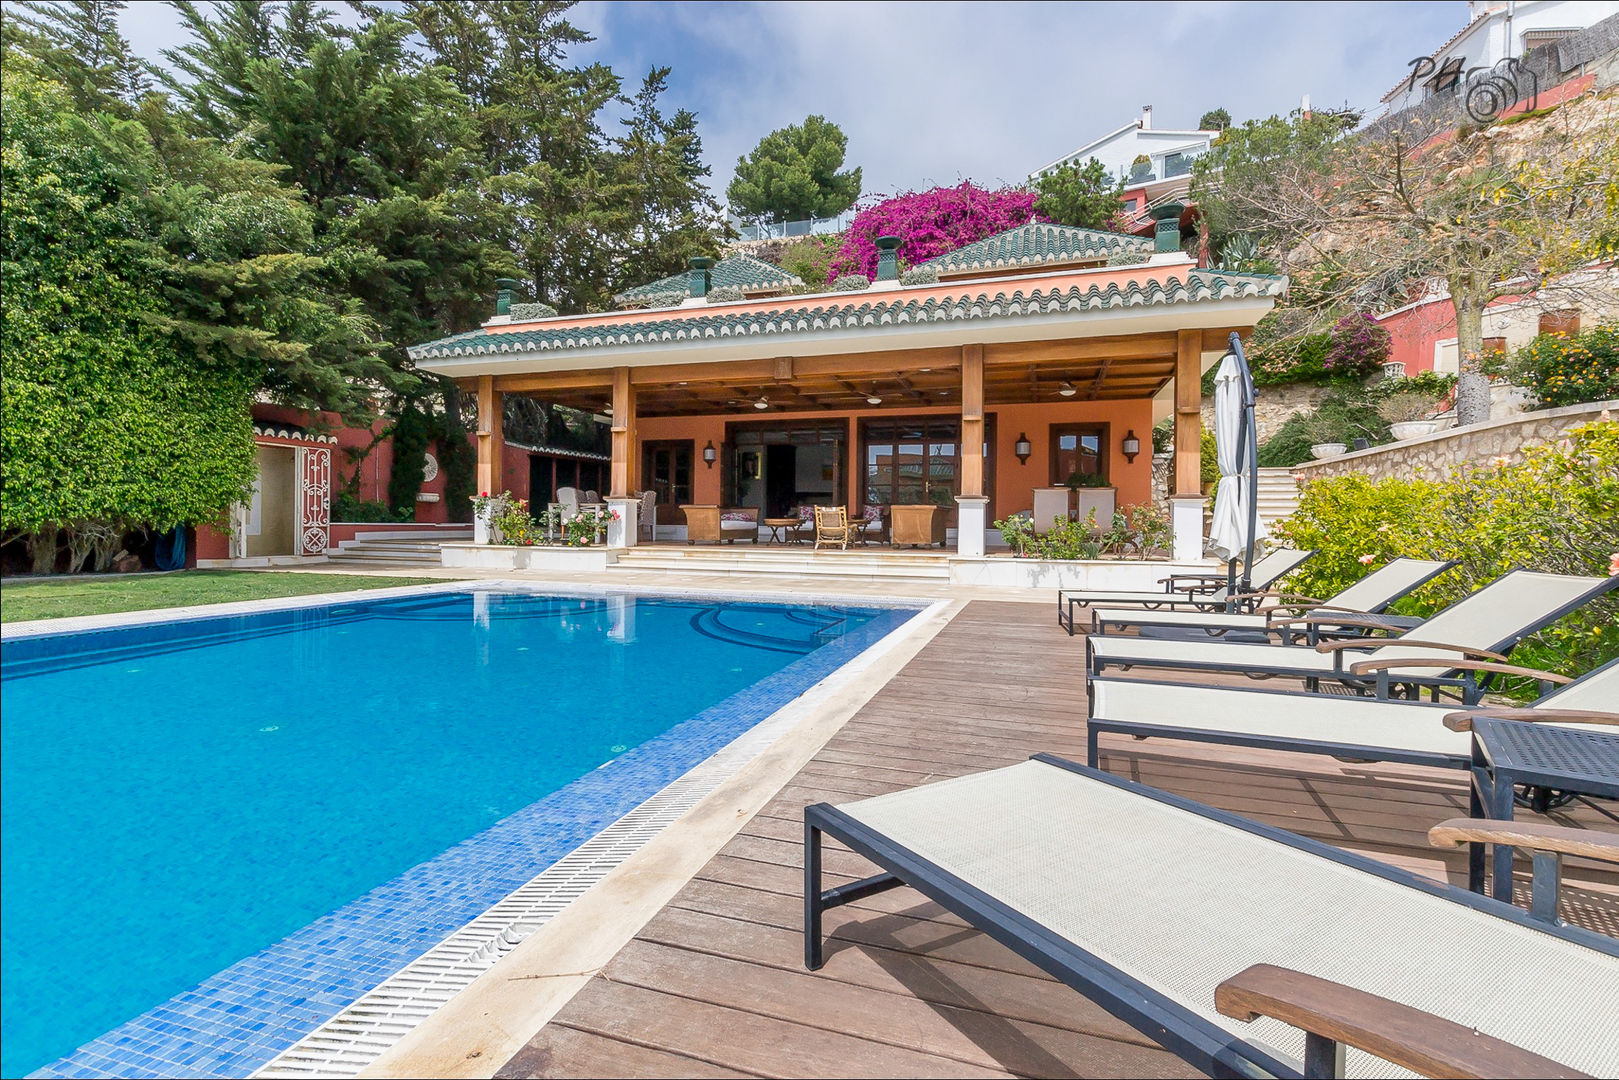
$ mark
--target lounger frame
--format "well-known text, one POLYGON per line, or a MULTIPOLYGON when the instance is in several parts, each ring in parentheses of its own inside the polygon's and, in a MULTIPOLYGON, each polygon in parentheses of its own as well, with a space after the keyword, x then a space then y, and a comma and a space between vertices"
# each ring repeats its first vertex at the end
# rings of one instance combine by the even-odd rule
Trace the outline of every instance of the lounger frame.
MULTIPOLYGON (((1472 767, 1471 752, 1466 750, 1453 754, 1378 746, 1238 732, 1227 729, 1197 729, 1157 724, 1151 721, 1129 721, 1095 717, 1093 682, 1087 680, 1088 713, 1087 722, 1087 763, 1092 768, 1098 768, 1099 753, 1098 736, 1104 733, 1127 735, 1141 739, 1155 738, 1256 748, 1466 770, 1472 767)), ((1298 700, 1297 691, 1264 688, 1199 686, 1212 692, 1263 694, 1298 700)), ((1425 706, 1433 710, 1435 722, 1440 722, 1446 713, 1445 705, 1425 706)), ((1112 678, 1112 682, 1151 682, 1147 680, 1127 680, 1112 678)))
MULTIPOLYGON (((1233 603, 1229 594, 1235 580, 1235 572, 1228 563, 1227 584, 1206 586, 1202 589, 1186 586, 1176 587, 1173 582, 1178 578, 1201 578, 1214 582, 1220 575, 1174 575, 1161 579, 1165 587, 1163 599, 1143 599, 1147 591, 1121 591, 1116 599, 1110 599, 1108 592, 1088 589, 1059 589, 1057 599, 1057 621, 1072 636, 1076 634, 1074 612, 1077 605, 1091 606, 1098 602, 1140 606, 1148 610, 1167 610, 1232 611, 1233 603)), ((1289 568, 1275 575, 1262 584, 1256 583, 1252 587, 1256 589, 1266 588, 1295 571, 1317 553, 1313 550, 1302 552, 1287 548, 1302 556, 1289 568)))
MULTIPOLYGON (((1217 661, 1168 659, 1155 657, 1100 658, 1096 655, 1091 635, 1086 638, 1086 670, 1089 677, 1101 675, 1109 666, 1125 670, 1134 667, 1246 674, 1251 677, 1290 677, 1304 680, 1308 690, 1318 690, 1321 679, 1329 679, 1380 698, 1389 698, 1395 685, 1411 687, 1418 695, 1428 688, 1436 702, 1442 689, 1457 693, 1464 705, 1476 704, 1493 683, 1490 674, 1478 679, 1471 672, 1458 676, 1442 672, 1435 675, 1391 674, 1386 668, 1368 676, 1356 676, 1347 670, 1350 665, 1372 658, 1368 655, 1348 655, 1344 650, 1334 651, 1332 672, 1307 670, 1285 664, 1249 664, 1241 668, 1217 661)), ((1610 577, 1558 608, 1544 614, 1539 620, 1483 647, 1487 652, 1502 652, 1619 586, 1619 577, 1610 577)), ((1365 644, 1368 652, 1400 644, 1400 638, 1372 639, 1365 644)), ((1280 660, 1292 650, 1309 651, 1307 646, 1272 645, 1280 660)), ((1492 581, 1468 594, 1467 600, 1491 587, 1492 581)))
MULTIPOLYGON (((1007 905, 832 806, 821 802, 805 809, 805 963, 810 970, 818 970, 824 961, 823 912, 902 886, 913 888, 1204 1072, 1214 1076, 1301 1076, 1298 1066, 1208 1020, 1007 905), (880 874, 830 890, 821 890, 822 836, 830 836, 883 869, 880 874)), ((1583 929, 1539 922, 1527 911, 1344 850, 1048 754, 1036 754, 1036 760, 1385 879, 1619 958, 1619 942, 1583 929)))
MULTIPOLYGON (((1362 612, 1335 609, 1331 607, 1332 597, 1322 600, 1324 615, 1342 620, 1339 625, 1353 629, 1359 623, 1368 623, 1367 616, 1381 616, 1388 607, 1419 589, 1456 565, 1457 560, 1444 560, 1442 564, 1399 593, 1362 612)), ((1176 629, 1203 630, 1210 639, 1217 640, 1232 630, 1249 630, 1281 634, 1284 643, 1292 643, 1292 635, 1266 627, 1230 627, 1215 621, 1222 612, 1214 612, 1205 607, 1196 610, 1212 616, 1208 624, 1187 623, 1174 625, 1176 629)), ((1127 615, 1121 612, 1115 617, 1104 620, 1100 616, 1101 607, 1092 606, 1092 633, 1105 633, 1108 627, 1124 628, 1128 627, 1151 626, 1150 610, 1127 615)), ((1315 639, 1305 632, 1296 632, 1298 637, 1310 637, 1312 644, 1315 639)), ((1422 620, 1412 620, 1414 626, 1422 620)))

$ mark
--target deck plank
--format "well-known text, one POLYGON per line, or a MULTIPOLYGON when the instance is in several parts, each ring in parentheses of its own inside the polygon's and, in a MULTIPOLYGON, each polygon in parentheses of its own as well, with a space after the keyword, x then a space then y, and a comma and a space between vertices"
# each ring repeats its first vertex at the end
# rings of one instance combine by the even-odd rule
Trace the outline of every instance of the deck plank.
MULTIPOLYGON (((1179 1060, 941 908, 907 889, 883 893, 828 913, 829 953, 824 969, 810 974, 801 964, 802 811, 808 803, 847 801, 1004 765, 1045 750, 1084 760, 1086 703, 1082 640, 1057 629, 1049 609, 1027 603, 971 602, 831 740, 499 1074, 503 1077, 614 1075, 1083 1076, 1193 1076, 1179 1060)), ((1152 740, 1144 742, 1109 735, 1102 740, 1102 765, 1110 771, 1454 883, 1465 882, 1465 855, 1428 848, 1426 828, 1467 810, 1465 778, 1433 769, 1152 740)), ((1619 873, 1569 864, 1564 914, 1608 934, 1619 925, 1619 873)), ((829 842, 824 856, 828 885, 871 873, 865 860, 829 842)), ((1555 820, 1592 828, 1619 829, 1610 808, 1577 803, 1555 820)))

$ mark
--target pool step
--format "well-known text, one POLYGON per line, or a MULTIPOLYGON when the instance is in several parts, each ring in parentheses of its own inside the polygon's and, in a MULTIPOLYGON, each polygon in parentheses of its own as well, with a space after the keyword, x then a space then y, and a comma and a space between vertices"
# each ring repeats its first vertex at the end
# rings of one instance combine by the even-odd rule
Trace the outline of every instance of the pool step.
POLYGON ((747 574, 875 580, 897 578, 948 581, 951 551, 828 550, 817 552, 807 547, 782 548, 729 545, 722 547, 647 546, 619 551, 615 570, 646 570, 685 574, 747 574))

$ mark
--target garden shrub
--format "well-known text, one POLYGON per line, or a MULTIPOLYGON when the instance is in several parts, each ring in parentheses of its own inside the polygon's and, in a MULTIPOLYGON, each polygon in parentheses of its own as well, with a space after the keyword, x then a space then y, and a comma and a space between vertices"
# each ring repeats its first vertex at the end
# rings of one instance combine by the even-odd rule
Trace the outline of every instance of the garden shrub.
POLYGON ((966 181, 954 187, 904 193, 866 205, 853 217, 830 271, 835 275, 857 273, 874 280, 879 256, 874 242, 879 236, 892 235, 902 239, 897 251, 902 266, 913 266, 992 235, 1044 218, 1032 209, 1038 194, 1031 190, 1007 187, 992 191, 966 181))
MULTIPOLYGON (((1518 465, 1495 462, 1459 469, 1448 475, 1374 480, 1356 475, 1312 480, 1303 486, 1298 511, 1272 529, 1276 540, 1318 553, 1290 578, 1290 590, 1316 596, 1330 595, 1395 556, 1458 560, 1458 566, 1395 605, 1400 613, 1426 616, 1517 567, 1564 574, 1619 574, 1619 425, 1619 421, 1603 420, 1575 428, 1560 442, 1530 448, 1518 465)), ((1512 654, 1515 663, 1575 676, 1619 655, 1619 601, 1609 595, 1526 641, 1512 654)))
POLYGON ((1540 334, 1513 357, 1508 368, 1514 382, 1533 391, 1544 407, 1556 407, 1619 398, 1619 323, 1609 322, 1578 335, 1540 334))
POLYGON ((1375 374, 1388 359, 1391 350, 1392 336, 1386 328, 1378 324, 1369 314, 1359 313, 1342 317, 1328 332, 1328 345, 1323 361, 1325 367, 1335 376, 1359 379, 1375 374))
POLYGON ((1356 438, 1365 438, 1373 444, 1389 441, 1388 423, 1379 414, 1374 403, 1364 394, 1328 394, 1316 409, 1296 414, 1288 419, 1271 437, 1260 444, 1258 453, 1259 465, 1263 467, 1289 467, 1312 459, 1311 445, 1337 441, 1351 446, 1356 438))
POLYGON ((416 497, 421 489, 425 472, 425 456, 431 436, 430 419, 412 402, 406 402, 392 429, 392 462, 388 487, 388 501, 398 519, 407 520, 414 516, 416 497))
POLYGON ((706 294, 706 300, 709 304, 736 302, 745 299, 745 294, 740 287, 732 285, 712 287, 706 294))
POLYGON ((393 522, 410 519, 414 515, 402 516, 385 502, 361 499, 349 491, 340 491, 331 499, 331 520, 335 522, 366 523, 393 522))

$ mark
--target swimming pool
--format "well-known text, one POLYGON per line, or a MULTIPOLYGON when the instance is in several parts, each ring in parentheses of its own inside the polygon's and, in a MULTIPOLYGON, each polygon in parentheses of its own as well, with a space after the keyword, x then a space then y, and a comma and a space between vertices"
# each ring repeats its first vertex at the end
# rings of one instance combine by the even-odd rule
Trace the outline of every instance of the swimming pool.
POLYGON ((0 649, 5 702, 0 787, 3 804, 3 1075, 39 1069, 95 1039, 52 1074, 242 1075, 914 614, 914 609, 728 602, 697 598, 434 591, 423 595, 7 641, 0 649))

